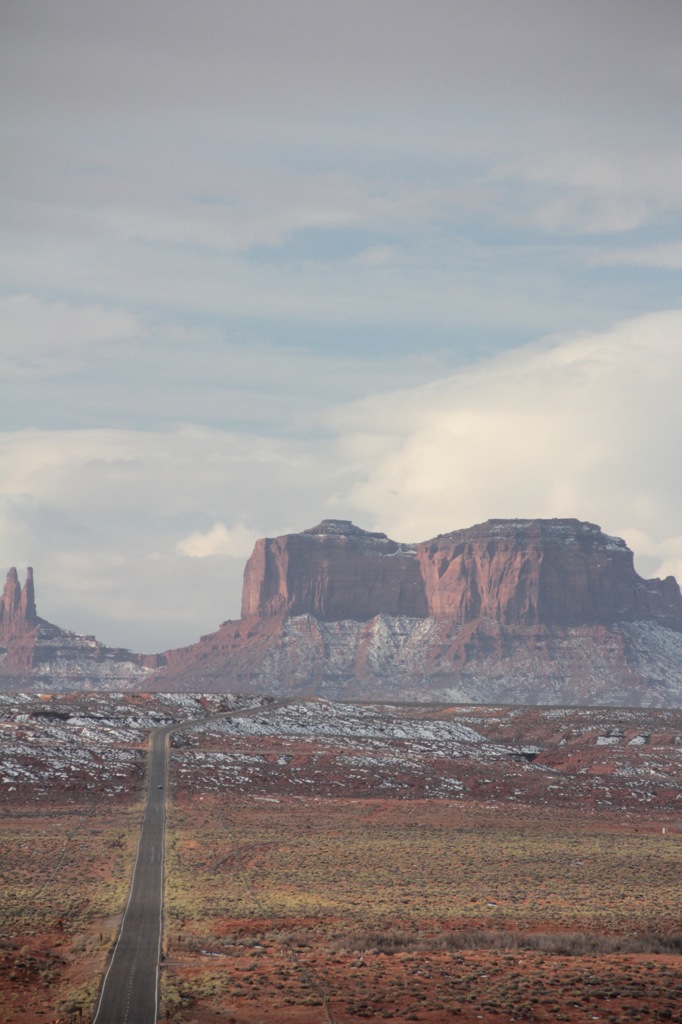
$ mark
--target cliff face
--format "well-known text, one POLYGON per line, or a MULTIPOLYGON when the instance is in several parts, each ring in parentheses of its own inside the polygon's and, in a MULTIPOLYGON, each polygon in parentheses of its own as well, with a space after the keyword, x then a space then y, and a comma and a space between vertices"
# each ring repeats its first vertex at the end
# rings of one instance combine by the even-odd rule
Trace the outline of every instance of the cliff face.
POLYGON ((491 520, 481 525, 443 535, 417 547, 430 615, 462 623, 488 618, 507 625, 550 625, 573 626, 606 624, 624 621, 651 620, 682 630, 682 595, 674 579, 644 581, 634 570, 633 555, 623 540, 605 535, 597 525, 572 519, 546 520, 491 520))
POLYGON ((597 526, 572 519, 492 521, 414 545, 397 544, 382 534, 364 532, 346 521, 328 520, 303 533, 258 541, 245 570, 242 616, 263 618, 309 614, 322 621, 367 621, 379 614, 442 618, 461 625, 488 618, 503 625, 600 625, 623 621, 648 620, 682 631, 682 596, 674 579, 645 581, 635 573, 632 553, 622 540, 605 535, 597 526))
POLYGON ((241 617, 257 616, 263 618, 281 615, 293 616, 308 613, 321 620, 332 621, 347 619, 366 621, 381 613, 422 617, 428 614, 426 598, 414 547, 396 543, 383 534, 364 531, 345 520, 325 520, 316 527, 298 534, 258 541, 245 569, 241 617))

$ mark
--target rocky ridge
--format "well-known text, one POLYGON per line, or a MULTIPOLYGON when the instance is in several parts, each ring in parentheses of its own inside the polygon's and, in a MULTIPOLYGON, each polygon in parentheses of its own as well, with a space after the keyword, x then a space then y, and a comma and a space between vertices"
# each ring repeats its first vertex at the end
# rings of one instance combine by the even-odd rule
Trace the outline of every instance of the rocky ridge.
POLYGON ((371 533, 342 520, 325 520, 316 527, 293 535, 258 540, 245 568, 241 618, 309 614, 327 622, 348 619, 365 621, 379 614, 427 616, 428 610, 414 546, 399 544, 382 533, 371 533))
POLYGON ((302 533, 258 540, 245 569, 241 620, 227 622, 192 645, 151 657, 115 650, 35 619, 34 599, 24 601, 11 570, 2 607, 7 629, 5 654, 0 657, 0 686, 4 675, 5 689, 141 689, 160 692, 176 690, 322 696, 326 698, 585 705, 682 706, 682 595, 675 578, 644 580, 634 570, 633 555, 623 540, 606 535, 597 525, 572 519, 494 520, 415 544, 397 543, 382 533, 365 531, 345 520, 327 520, 302 533))

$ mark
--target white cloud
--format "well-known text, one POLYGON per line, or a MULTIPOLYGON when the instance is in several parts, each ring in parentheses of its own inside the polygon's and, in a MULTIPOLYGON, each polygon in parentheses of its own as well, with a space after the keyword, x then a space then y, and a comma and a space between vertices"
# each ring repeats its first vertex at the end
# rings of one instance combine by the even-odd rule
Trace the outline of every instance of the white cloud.
MULTIPOLYGON (((597 125, 548 126, 538 140, 524 134, 518 141, 518 155, 501 157, 492 175, 517 191, 508 213, 510 221, 521 223, 524 218, 547 232, 564 232, 568 235, 624 233, 645 225, 654 225, 682 208, 682 150, 676 140, 658 136, 651 126, 642 123, 635 139, 627 134, 596 145, 597 125), (567 134, 574 136, 569 145, 564 138, 567 134)), ((507 148, 511 152, 514 144, 510 141, 507 148)))
POLYGON ((0 449, 0 546, 3 566, 35 567, 39 615, 65 627, 98 635, 103 641, 144 650, 156 650, 191 642, 226 618, 239 615, 244 560, 257 536, 294 530, 346 509, 328 510, 325 496, 342 486, 343 470, 329 456, 329 443, 263 438, 198 427, 168 431, 97 430, 25 431, 3 434, 0 449))
POLYGON ((223 522, 217 522, 206 532, 195 531, 177 543, 177 548, 181 553, 193 558, 204 558, 217 555, 226 555, 239 558, 247 558, 259 536, 256 532, 239 523, 229 529, 223 522))
POLYGON ((399 540, 417 540, 493 517, 575 516, 597 522, 609 531, 639 531, 652 540, 642 554, 649 557, 657 544, 660 556, 653 568, 663 572, 680 563, 679 510, 682 505, 682 405, 679 400, 682 377, 682 312, 653 314, 615 326, 612 330, 552 340, 520 349, 469 368, 432 384, 359 402, 336 413, 335 422, 341 436, 342 459, 353 471, 356 480, 344 496, 376 528, 385 529, 399 540))
POLYGON ((678 534, 667 536, 659 540, 653 538, 642 530, 627 526, 623 526, 615 531, 617 535, 621 536, 635 553, 639 563, 645 570, 661 578, 673 575, 682 586, 682 535, 678 534))

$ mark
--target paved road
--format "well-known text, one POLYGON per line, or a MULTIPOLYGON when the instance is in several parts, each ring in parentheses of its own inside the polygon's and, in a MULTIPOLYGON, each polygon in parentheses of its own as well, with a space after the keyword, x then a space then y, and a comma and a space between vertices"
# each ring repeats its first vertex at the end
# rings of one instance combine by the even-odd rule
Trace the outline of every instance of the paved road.
POLYGON ((162 929, 164 828, 165 824, 165 790, 167 770, 167 737, 173 726, 154 731, 151 736, 148 793, 129 898, 115 949, 105 977, 94 1024, 155 1024, 158 1010, 158 969, 162 929))
POLYGON ((103 985, 93 1024, 156 1024, 158 1009, 158 979, 162 932, 164 833, 165 827, 165 791, 167 777, 168 737, 172 731, 190 727, 222 717, 244 717, 267 714, 291 701, 284 699, 266 705, 189 720, 152 730, 146 808, 141 830, 130 893, 119 935, 103 985))

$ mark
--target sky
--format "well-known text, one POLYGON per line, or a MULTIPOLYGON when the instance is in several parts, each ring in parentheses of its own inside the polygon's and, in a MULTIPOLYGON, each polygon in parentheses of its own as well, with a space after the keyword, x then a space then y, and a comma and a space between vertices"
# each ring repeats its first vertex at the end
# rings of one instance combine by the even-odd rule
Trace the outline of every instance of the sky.
POLYGON ((35 567, 38 609, 43 618, 111 644, 149 652, 187 644, 239 614, 242 570, 256 538, 302 530, 334 516, 409 542, 495 518, 578 517, 626 539, 643 576, 682 575, 682 4, 677 0, 202 0, 0 0, 0 566, 35 567))

